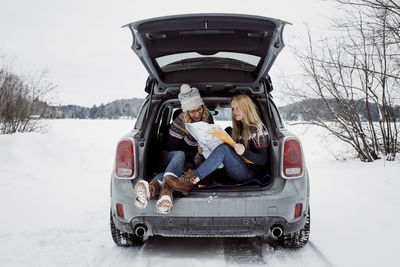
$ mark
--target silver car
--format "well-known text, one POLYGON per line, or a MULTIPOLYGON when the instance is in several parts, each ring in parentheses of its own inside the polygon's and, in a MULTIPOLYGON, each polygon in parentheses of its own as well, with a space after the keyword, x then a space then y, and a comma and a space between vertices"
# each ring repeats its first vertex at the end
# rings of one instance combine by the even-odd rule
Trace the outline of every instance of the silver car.
POLYGON ((149 74, 144 90, 148 93, 132 131, 121 138, 117 145, 114 167, 111 177, 111 197, 110 220, 112 237, 116 244, 122 246, 141 245, 147 236, 221 237, 245 237, 262 236, 276 239, 283 247, 296 248, 307 244, 310 232, 309 179, 300 140, 293 134, 285 129, 271 95, 273 88, 268 72, 283 46, 282 33, 287 22, 276 19, 256 16, 231 14, 190 14, 155 18, 131 23, 125 26, 131 30, 133 38, 132 49, 143 63, 149 74), (173 208, 168 216, 156 213, 156 200, 150 200, 145 210, 140 210, 134 204, 134 186, 141 178, 150 181, 159 170, 160 157, 166 141, 169 126, 181 107, 177 97, 181 83, 188 83, 198 88, 215 121, 229 121, 231 117, 229 101, 233 95, 240 93, 249 95, 257 106, 263 121, 271 134, 271 141, 268 152, 269 162, 264 176, 239 185, 233 185, 225 182, 223 169, 214 173, 209 185, 196 187, 187 198, 175 194, 173 208))

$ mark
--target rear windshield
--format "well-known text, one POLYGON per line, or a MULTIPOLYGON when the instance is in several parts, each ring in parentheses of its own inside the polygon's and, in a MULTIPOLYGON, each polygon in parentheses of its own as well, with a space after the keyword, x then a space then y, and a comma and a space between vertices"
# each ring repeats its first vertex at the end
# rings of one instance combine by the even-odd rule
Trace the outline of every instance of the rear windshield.
POLYGON ((164 56, 156 58, 157 63, 163 72, 170 72, 184 70, 188 70, 206 68, 240 70, 249 72, 253 72, 257 66, 260 61, 260 57, 252 55, 240 53, 230 52, 219 52, 212 55, 202 55, 198 53, 194 52, 190 52, 186 53, 181 53, 164 56))

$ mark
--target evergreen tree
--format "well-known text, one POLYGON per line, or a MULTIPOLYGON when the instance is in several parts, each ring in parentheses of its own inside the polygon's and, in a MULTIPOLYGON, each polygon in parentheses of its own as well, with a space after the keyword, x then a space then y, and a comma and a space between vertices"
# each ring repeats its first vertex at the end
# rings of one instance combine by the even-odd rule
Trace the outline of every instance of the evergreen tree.
POLYGON ((95 104, 89 111, 89 117, 90 119, 94 119, 99 117, 99 110, 95 104))

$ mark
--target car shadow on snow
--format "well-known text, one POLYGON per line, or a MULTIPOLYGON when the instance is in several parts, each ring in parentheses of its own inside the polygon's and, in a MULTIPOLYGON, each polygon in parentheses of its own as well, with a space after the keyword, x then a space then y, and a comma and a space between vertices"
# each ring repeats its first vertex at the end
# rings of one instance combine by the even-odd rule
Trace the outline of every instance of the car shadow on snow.
POLYGON ((207 265, 207 262, 225 262, 227 267, 231 264, 259 265, 269 266, 269 263, 280 261, 299 262, 299 256, 301 259, 301 253, 281 248, 274 240, 267 240, 259 237, 245 238, 205 238, 169 237, 153 236, 148 238, 142 247, 134 249, 141 257, 156 262, 158 258, 167 259, 171 262, 175 262, 181 260, 190 259, 196 262, 202 262, 207 265))
MULTIPOLYGON (((140 247, 134 247, 128 248, 122 253, 128 261, 133 258, 137 266, 149 266, 154 264, 157 266, 176 266, 180 264, 190 265, 191 267, 202 266, 234 266, 238 265, 255 266, 305 266, 312 267, 316 266, 320 267, 325 266, 330 267, 334 266, 317 247, 311 242, 303 248, 297 249, 286 249, 279 246, 275 240, 268 238, 267 239, 258 237, 248 238, 204 238, 170 237, 152 236, 140 247)), ((117 250, 121 253, 121 247, 117 250)))
POLYGON ((249 264, 264 264, 262 252, 262 241, 258 238, 203 238, 165 237, 156 236, 148 238, 141 251, 143 256, 150 257, 153 255, 162 256, 170 258, 188 258, 202 260, 221 260, 228 263, 233 263, 240 264, 244 263, 249 264))

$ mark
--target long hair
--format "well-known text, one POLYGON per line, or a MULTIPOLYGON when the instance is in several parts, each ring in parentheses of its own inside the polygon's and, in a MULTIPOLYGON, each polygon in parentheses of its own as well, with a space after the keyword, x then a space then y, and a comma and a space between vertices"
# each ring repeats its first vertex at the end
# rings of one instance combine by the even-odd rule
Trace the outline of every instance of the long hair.
MULTIPOLYGON (((210 122, 208 121, 210 114, 206 106, 204 105, 202 105, 203 111, 201 121, 206 122, 210 122)), ((186 111, 182 113, 182 116, 184 123, 192 123, 192 120, 190 116, 188 111, 186 111)))
POLYGON ((239 136, 242 136, 244 141, 244 145, 248 150, 249 146, 249 137, 254 140, 259 145, 259 139, 263 132, 268 132, 268 131, 264 124, 263 124, 257 111, 257 108, 249 96, 245 95, 235 95, 231 100, 231 104, 233 100, 236 101, 238 107, 243 116, 243 120, 241 122, 237 121, 232 116, 232 123, 233 127, 232 132, 232 137, 235 142, 238 142, 239 136), (256 136, 250 136, 250 127, 256 127, 257 131, 256 136))

